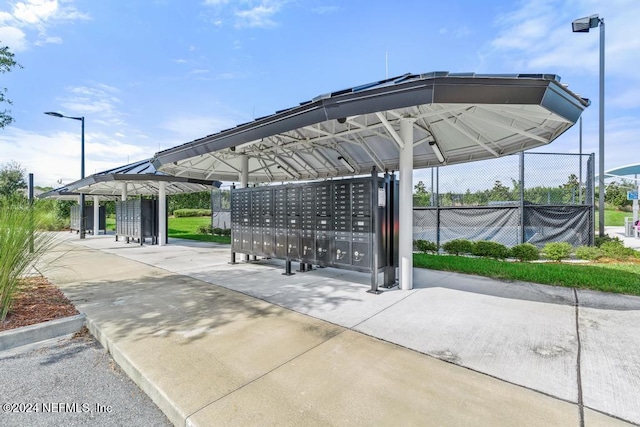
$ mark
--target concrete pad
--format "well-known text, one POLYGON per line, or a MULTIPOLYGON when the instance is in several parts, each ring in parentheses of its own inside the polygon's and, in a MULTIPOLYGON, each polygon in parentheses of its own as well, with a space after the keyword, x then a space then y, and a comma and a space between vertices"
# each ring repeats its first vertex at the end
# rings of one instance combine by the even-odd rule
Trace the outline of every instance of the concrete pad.
POLYGON ((282 292, 264 297, 268 301, 302 313, 346 327, 352 328, 384 310, 410 295, 412 291, 404 292, 396 290, 385 290, 382 294, 376 295, 365 292, 370 288, 370 286, 337 279, 319 279, 308 284, 296 285, 288 288, 282 292))
MULTIPOLYGON (((504 380, 530 388, 573 402, 577 402, 577 346, 574 307, 555 303, 544 303, 511 297, 511 290, 514 286, 493 281, 489 283, 462 275, 449 276, 453 289, 443 287, 420 290, 358 326, 355 330, 402 345, 456 364, 480 371, 504 380), (483 293, 482 288, 490 285, 493 289, 487 294, 483 293), (474 289, 470 291, 459 290, 454 287, 474 289)), ((563 297, 569 298, 571 290, 559 288, 556 292, 568 294, 563 297)), ((518 289, 515 294, 525 291, 518 289)))
MULTIPOLYGON (((156 271, 153 275, 110 281, 103 279, 101 274, 81 263, 77 271, 82 280, 57 282, 77 307, 87 312, 91 330, 128 374, 154 401, 174 423, 183 423, 187 416, 234 390, 254 380, 339 333, 343 329, 241 294, 185 277, 156 271)), ((141 270, 158 270, 147 266, 141 266, 141 270)), ((121 264, 138 264, 131 261, 121 260, 121 264)), ((89 251, 84 254, 89 260, 94 255, 89 251)))
POLYGON ((584 413, 584 423, 585 427, 625 427, 632 426, 633 424, 614 418, 592 410, 585 408, 584 413))
POLYGON ((471 425, 477 426, 578 425, 579 417, 577 406, 443 362, 429 358, 409 350, 350 331, 346 331, 314 348, 249 384, 217 400, 191 416, 188 420, 189 426, 228 425, 471 425))
POLYGON ((604 412, 640 425, 640 333, 640 298, 579 290, 578 295, 581 305, 579 312, 579 321, 581 344, 581 365, 583 398, 585 406, 604 412))

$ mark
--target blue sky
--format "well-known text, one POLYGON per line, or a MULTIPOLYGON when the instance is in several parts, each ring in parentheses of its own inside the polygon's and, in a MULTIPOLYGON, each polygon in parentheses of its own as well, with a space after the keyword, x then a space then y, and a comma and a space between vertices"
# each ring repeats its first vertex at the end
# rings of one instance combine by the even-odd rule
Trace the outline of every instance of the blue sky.
MULTIPOLYGON (((22 68, 2 76, 0 87, 7 87, 15 123, 0 132, 0 164, 14 159, 35 176, 36 185, 53 186, 79 179, 80 122, 43 115, 44 111, 57 111, 66 115, 86 117, 86 174, 92 173, 152 156, 156 152, 298 104, 324 93, 381 79, 387 75, 440 71, 490 73, 551 73, 560 75, 570 89, 593 100, 584 115, 583 152, 598 151, 598 29, 585 33, 571 33, 571 20, 598 13, 606 23, 606 169, 639 161, 640 101, 640 1, 632 0, 427 1, 423 0, 387 2, 352 0, 140 0, 118 1, 72 0, 0 1, 0 44, 10 46, 22 68)), ((578 153, 578 126, 539 151, 578 153)))

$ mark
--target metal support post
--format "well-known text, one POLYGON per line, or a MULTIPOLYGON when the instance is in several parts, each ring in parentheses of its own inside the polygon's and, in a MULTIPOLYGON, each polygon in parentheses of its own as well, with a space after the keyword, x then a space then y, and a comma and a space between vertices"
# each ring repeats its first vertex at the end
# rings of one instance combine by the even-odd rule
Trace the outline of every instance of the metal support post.
POLYGON ((409 290, 413 288, 412 272, 413 268, 413 199, 412 194, 413 172, 413 120, 404 118, 400 120, 400 137, 404 143, 404 147, 400 148, 399 165, 400 176, 399 213, 399 248, 400 286, 402 290, 409 290))
POLYGON ((378 197, 378 174, 375 166, 373 166, 371 170, 371 182, 370 187, 371 195, 370 210, 372 217, 371 219, 370 240, 369 246, 372 259, 371 286, 367 293, 379 294, 383 292, 378 287, 379 266, 380 262, 379 257, 379 241, 380 237, 378 233, 380 226, 380 219, 378 197))

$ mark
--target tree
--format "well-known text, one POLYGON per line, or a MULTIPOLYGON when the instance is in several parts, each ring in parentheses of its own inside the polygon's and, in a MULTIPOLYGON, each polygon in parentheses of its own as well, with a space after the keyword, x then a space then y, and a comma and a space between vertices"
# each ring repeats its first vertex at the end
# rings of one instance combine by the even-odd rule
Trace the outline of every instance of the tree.
POLYGON ((625 206, 631 205, 631 201, 627 200, 627 189, 625 185, 626 184, 623 180, 622 185, 620 185, 614 181, 605 188, 605 202, 613 206, 617 209, 621 209, 625 206))
POLYGON ((19 191, 28 188, 24 175, 25 171, 16 161, 11 161, 0 166, 0 196, 7 197, 12 197, 20 195, 19 191))
POLYGON ((414 186, 413 203, 414 206, 424 207, 430 205, 430 195, 427 191, 426 187, 423 181, 420 181, 414 186))
POLYGON ((507 201, 511 200, 509 187, 503 185, 500 180, 495 180, 494 186, 491 190, 490 195, 490 199, 494 201, 507 201))
MULTIPOLYGON (((5 47, 0 47, 0 73, 5 73, 10 72, 13 68, 18 67, 22 67, 14 60, 14 55, 7 46, 3 46, 5 47)), ((10 110, 2 110, 0 113, 0 129, 5 127, 13 122, 13 119, 10 115, 10 110)), ((7 88, 0 88, 0 103, 6 102, 7 104, 11 104, 11 101, 5 97, 5 93, 7 92, 7 88)))

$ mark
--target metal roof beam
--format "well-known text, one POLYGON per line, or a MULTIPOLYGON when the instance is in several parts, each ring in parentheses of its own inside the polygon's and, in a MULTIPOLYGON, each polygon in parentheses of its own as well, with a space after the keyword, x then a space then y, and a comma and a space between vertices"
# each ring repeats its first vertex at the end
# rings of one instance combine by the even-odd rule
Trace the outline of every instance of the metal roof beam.
POLYGON ((400 136, 395 130, 392 126, 387 120, 382 113, 376 111, 376 115, 380 121, 389 133, 400 149, 404 149, 404 142, 400 136))
MULTIPOLYGON (((453 127, 458 131, 492 154, 496 157, 500 156, 498 152, 488 146, 488 144, 483 141, 479 139, 480 134, 477 136, 475 136, 459 126, 455 123, 449 118, 442 116, 438 115, 443 121, 453 127)), ((442 143, 438 146, 443 151, 442 143)), ((436 135, 431 134, 437 139, 436 135)), ((457 119, 460 116, 456 116, 457 119)))

